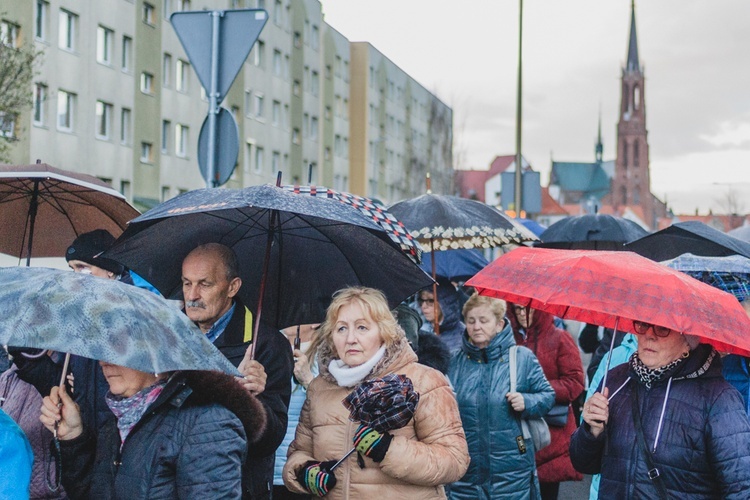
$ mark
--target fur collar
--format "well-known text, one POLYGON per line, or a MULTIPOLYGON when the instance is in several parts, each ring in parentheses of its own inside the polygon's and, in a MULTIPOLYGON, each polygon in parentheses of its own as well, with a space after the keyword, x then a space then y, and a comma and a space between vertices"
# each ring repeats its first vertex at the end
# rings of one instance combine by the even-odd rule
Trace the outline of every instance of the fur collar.
MULTIPOLYGON (((405 337, 402 337, 391 346, 387 346, 383 357, 363 380, 367 380, 385 375, 389 373, 393 373, 410 363, 417 361, 417 357, 405 337)), ((320 376, 328 382, 337 385, 337 381, 328 370, 328 365, 332 359, 338 359, 337 355, 326 342, 320 348, 318 356, 318 365, 320 368, 320 376)))

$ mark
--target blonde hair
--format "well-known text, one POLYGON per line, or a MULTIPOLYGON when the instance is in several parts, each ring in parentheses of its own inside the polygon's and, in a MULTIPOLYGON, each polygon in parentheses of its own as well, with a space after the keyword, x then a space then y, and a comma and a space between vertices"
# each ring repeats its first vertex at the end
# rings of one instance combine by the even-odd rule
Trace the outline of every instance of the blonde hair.
POLYGON ((507 305, 504 300, 480 295, 474 292, 463 306, 462 313, 465 318, 470 310, 478 307, 487 306, 494 315, 498 324, 502 324, 506 315, 507 305))
POLYGON ((385 296, 382 291, 373 288, 361 287, 350 287, 339 290, 333 295, 333 299, 326 312, 326 318, 315 333, 311 344, 308 350, 308 359, 315 359, 320 348, 325 345, 332 352, 336 352, 333 340, 333 331, 341 309, 346 306, 356 302, 371 319, 377 324, 382 339, 387 349, 404 337, 404 332, 398 324, 390 309, 385 296))

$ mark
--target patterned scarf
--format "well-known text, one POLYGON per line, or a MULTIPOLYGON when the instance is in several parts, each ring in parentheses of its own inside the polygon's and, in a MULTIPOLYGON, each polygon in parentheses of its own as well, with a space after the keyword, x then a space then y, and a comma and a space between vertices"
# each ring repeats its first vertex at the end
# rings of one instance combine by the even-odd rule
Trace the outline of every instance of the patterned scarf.
POLYGON ((166 378, 158 381, 153 385, 143 389, 132 396, 127 398, 116 396, 108 391, 105 397, 107 404, 117 419, 117 424, 121 438, 121 447, 132 429, 141 418, 149 407, 157 398, 167 383, 166 378))
POLYGON ((666 378, 666 374, 671 374, 677 366, 681 364, 686 358, 681 357, 664 366, 653 369, 646 367, 640 359, 636 350, 631 357, 629 363, 631 368, 646 387, 646 388, 650 389, 654 383, 666 378))

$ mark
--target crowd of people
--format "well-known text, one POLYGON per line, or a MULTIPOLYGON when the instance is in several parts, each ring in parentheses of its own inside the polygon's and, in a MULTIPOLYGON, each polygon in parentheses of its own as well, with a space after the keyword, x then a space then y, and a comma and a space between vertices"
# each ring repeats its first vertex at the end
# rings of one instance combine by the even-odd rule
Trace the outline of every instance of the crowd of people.
MULTIPOLYGON (((382 291, 364 287, 343 288, 333 296, 322 323, 275 329, 261 320, 256 331, 253 308, 237 295, 243 285, 237 256, 226 246, 212 242, 195 247, 182 262, 182 304, 184 312, 243 377, 210 372, 184 371, 149 373, 73 355, 67 377, 59 353, 11 346, 0 350, 0 498, 215 498, 278 499, 327 498, 490 499, 557 499, 561 482, 582 480, 584 474, 595 474, 590 498, 745 498, 750 490, 750 440, 748 364, 744 357, 726 357, 722 374, 722 355, 698 338, 645 322, 634 322, 635 334, 618 335, 616 350, 609 352, 610 333, 588 324, 580 337, 560 328, 561 320, 544 311, 472 293, 457 284, 441 280, 437 295, 427 288, 392 311, 382 291), (411 403, 409 412, 391 410, 384 424, 354 419, 344 403, 359 387, 398 376, 411 403), (527 423, 542 421, 550 439, 543 447, 525 433, 527 423), (580 351, 602 352, 585 370, 580 351)), ((115 242, 111 234, 100 230, 78 236, 65 254, 72 271, 150 288, 137 274, 99 255, 115 242)))

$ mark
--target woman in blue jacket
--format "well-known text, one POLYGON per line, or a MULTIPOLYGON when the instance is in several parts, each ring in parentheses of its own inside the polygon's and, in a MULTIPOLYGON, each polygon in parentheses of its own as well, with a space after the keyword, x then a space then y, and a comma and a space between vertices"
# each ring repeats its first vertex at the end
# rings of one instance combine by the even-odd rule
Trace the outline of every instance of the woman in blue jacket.
POLYGON ((523 440, 520 418, 539 418, 546 414, 554 403, 555 394, 532 351, 524 347, 517 347, 517 392, 510 393, 509 349, 516 344, 509 322, 505 317, 506 306, 504 301, 474 294, 464 305, 463 312, 467 325, 461 350, 454 353, 448 375, 454 386, 471 459, 467 473, 458 481, 450 485, 449 494, 451 499, 540 499, 534 455, 536 451, 531 440, 523 440))

